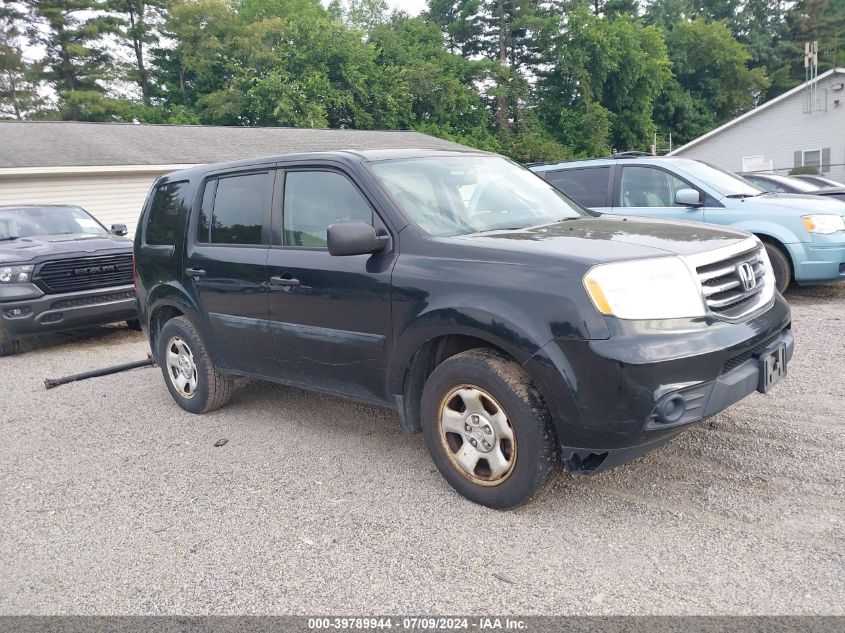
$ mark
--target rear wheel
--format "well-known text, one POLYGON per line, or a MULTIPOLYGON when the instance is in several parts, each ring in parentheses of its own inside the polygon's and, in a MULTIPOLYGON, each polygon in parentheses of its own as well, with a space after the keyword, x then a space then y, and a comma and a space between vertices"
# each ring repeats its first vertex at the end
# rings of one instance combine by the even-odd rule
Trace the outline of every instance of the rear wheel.
POLYGON ((446 360, 435 369, 425 384, 422 403, 422 424, 425 441, 435 464, 448 483, 465 497, 477 503, 499 509, 513 508, 529 502, 549 485, 558 467, 558 453, 547 410, 529 378, 516 362, 493 350, 477 349, 461 353, 446 360))
POLYGON ((183 316, 168 320, 159 334, 157 359, 172 397, 184 409, 193 413, 205 413, 224 406, 231 397, 234 390, 234 380, 220 373, 213 363, 202 340, 191 321, 183 316))
POLYGON ((778 291, 782 294, 787 290, 792 278, 792 266, 789 258, 781 248, 767 242, 763 242, 774 271, 776 287, 778 291))
POLYGON ((0 325, 0 357, 15 354, 20 351, 20 341, 10 339, 4 328, 0 325))

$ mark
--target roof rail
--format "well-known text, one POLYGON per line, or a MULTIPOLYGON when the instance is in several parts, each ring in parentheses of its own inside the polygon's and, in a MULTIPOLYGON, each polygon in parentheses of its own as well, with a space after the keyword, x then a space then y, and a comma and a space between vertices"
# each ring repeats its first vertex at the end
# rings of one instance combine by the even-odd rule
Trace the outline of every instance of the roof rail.
POLYGON ((619 152, 612 154, 609 158, 617 159, 632 158, 649 157, 653 157, 653 154, 647 152, 639 151, 625 151, 623 152, 619 152))

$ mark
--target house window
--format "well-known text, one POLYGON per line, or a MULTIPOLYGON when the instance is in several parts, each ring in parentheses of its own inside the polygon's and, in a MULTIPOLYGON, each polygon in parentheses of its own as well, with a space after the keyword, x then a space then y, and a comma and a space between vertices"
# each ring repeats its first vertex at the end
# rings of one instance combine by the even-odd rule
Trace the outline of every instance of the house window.
POLYGON ((802 153, 802 166, 807 167, 813 167, 817 169, 821 167, 821 149, 816 149, 814 150, 804 150, 802 153))

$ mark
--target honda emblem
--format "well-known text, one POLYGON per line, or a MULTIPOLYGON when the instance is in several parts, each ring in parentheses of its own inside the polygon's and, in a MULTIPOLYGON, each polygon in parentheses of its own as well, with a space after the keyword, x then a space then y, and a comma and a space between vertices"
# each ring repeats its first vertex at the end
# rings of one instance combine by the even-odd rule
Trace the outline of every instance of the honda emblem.
POLYGON ((757 283, 757 279, 752 265, 748 262, 744 262, 737 265, 737 274, 744 291, 749 291, 756 287, 757 283))

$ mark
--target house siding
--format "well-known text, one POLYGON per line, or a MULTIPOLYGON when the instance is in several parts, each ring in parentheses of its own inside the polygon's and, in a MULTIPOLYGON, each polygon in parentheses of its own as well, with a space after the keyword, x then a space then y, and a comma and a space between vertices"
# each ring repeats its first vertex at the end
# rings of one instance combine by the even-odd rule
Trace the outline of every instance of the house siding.
POLYGON ((800 91, 741 121, 708 138, 698 142, 689 147, 676 150, 672 155, 703 160, 732 171, 742 171, 744 157, 762 155, 765 161, 772 161, 773 169, 782 174, 788 174, 804 150, 830 150, 822 157, 829 160, 829 168, 823 171, 824 175, 845 183, 845 89, 833 90, 834 85, 845 83, 845 73, 837 72, 818 81, 817 96, 823 111, 805 112, 805 91, 800 91))
POLYGON ((117 175, 97 175, 93 174, 58 176, 49 175, 27 176, 18 175, 0 177, 0 204, 42 203, 47 204, 76 204, 89 212, 108 228, 111 224, 122 223, 127 225, 130 237, 134 236, 134 232, 148 191, 155 179, 164 172, 154 172, 134 173, 130 172, 117 175))

